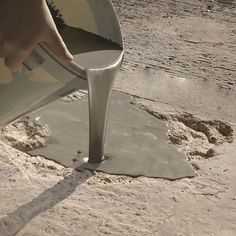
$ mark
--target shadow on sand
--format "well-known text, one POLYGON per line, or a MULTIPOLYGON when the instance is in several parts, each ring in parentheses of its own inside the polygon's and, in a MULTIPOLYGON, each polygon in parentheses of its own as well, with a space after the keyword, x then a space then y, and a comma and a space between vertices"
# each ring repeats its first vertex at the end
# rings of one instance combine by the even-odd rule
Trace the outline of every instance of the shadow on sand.
POLYGON ((68 197, 75 191, 77 187, 85 182, 89 177, 86 172, 79 172, 74 169, 71 174, 58 182, 57 184, 41 193, 41 194, 30 202, 25 204, 21 206, 4 218, 0 219, 0 236, 11 236, 15 235, 29 222, 34 218, 40 214, 54 207, 58 203, 64 200, 68 197))

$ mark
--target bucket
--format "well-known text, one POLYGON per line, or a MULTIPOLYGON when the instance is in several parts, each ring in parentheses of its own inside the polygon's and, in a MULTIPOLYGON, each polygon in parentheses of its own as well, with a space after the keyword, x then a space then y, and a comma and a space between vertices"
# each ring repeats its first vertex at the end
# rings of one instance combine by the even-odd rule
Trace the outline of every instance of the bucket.
POLYGON ((123 57, 123 44, 121 31, 117 16, 110 0, 47 0, 49 7, 60 34, 74 58, 71 63, 66 63, 57 58, 45 44, 39 44, 19 70, 12 72, 5 66, 3 60, 0 58, 0 127, 5 126, 30 112, 71 93, 80 89, 88 89, 89 93, 89 118, 90 122, 89 155, 89 163, 97 163, 103 160, 105 133, 108 109, 111 91, 115 76, 121 66, 123 57))

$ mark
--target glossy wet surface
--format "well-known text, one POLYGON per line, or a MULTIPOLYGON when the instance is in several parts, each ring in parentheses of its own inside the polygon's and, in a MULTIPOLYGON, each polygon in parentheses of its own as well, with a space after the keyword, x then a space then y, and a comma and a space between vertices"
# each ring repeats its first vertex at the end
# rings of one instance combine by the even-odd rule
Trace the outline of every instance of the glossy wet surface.
POLYGON ((88 116, 88 104, 86 99, 76 102, 67 103, 60 101, 51 104, 32 114, 32 117, 41 117, 40 123, 49 125, 52 135, 50 139, 45 147, 31 152, 31 154, 44 156, 68 167, 93 169, 113 174, 121 174, 133 176, 139 176, 143 175, 151 177, 160 177, 170 179, 175 179, 194 176, 194 172, 187 161, 185 156, 177 151, 173 146, 167 143, 167 129, 164 123, 156 119, 145 112, 138 109, 131 104, 131 97, 122 93, 115 92, 112 98, 105 149, 106 160, 99 165, 92 165, 84 163, 84 158, 88 156, 88 135, 89 131, 88 116))
POLYGON ((75 58, 72 60, 84 68, 103 68, 115 62, 119 57, 122 51, 121 46, 109 40, 95 34, 79 29, 71 27, 65 25, 61 31, 60 29, 60 33, 69 50, 75 58))
POLYGON ((73 61, 84 68, 89 68, 86 72, 89 90, 89 101, 90 115, 89 119, 90 123, 89 150, 89 163, 100 163, 103 157, 104 144, 107 114, 111 92, 114 80, 122 62, 122 48, 118 44, 95 34, 76 28, 64 25, 60 31, 60 33, 68 48, 74 57, 73 61), (112 66, 111 69, 107 67, 112 66), (90 70, 95 69, 97 70, 90 70))

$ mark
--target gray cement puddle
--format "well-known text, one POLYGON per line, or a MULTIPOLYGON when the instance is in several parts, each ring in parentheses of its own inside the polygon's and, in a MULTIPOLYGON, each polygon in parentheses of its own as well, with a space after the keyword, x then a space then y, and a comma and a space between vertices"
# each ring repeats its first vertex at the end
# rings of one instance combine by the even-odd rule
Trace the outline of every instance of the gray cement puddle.
POLYGON ((185 177, 194 177, 194 172, 190 165, 186 160, 186 156, 176 150, 174 146, 168 144, 167 135, 167 127, 164 123, 143 111, 130 104, 132 100, 130 96, 118 92, 114 92, 112 99, 106 140, 105 149, 105 155, 106 159, 101 163, 96 165, 85 162, 88 155, 89 124, 88 121, 88 106, 87 99, 83 99, 78 102, 74 102, 66 103, 62 101, 58 101, 42 108, 42 109, 31 114, 31 118, 38 119, 40 123, 49 126, 51 133, 51 137, 45 147, 31 151, 30 154, 35 155, 40 155, 53 160, 67 167, 71 167, 79 169, 84 169, 96 170, 112 174, 117 174, 135 176, 159 177, 173 180, 185 177))

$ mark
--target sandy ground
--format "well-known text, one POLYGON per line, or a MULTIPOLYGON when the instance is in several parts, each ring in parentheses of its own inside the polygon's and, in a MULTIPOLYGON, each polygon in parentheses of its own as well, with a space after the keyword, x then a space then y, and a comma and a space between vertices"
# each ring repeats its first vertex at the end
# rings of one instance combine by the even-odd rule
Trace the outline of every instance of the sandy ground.
MULTIPOLYGON (((166 236, 205 235, 234 236, 236 231, 236 143, 235 139, 236 123, 235 99, 236 95, 236 59, 236 2, 228 0, 203 1, 197 0, 114 0, 122 24, 127 52, 123 69, 115 85, 116 89, 132 95, 137 100, 134 104, 168 125, 170 142, 185 153, 196 171, 196 178, 171 181, 141 177, 135 178, 116 176, 93 172, 77 172, 40 157, 31 157, 23 152, 44 144, 48 136, 47 130, 27 121, 6 128, 1 132, 0 155, 0 236, 15 235, 21 236, 82 235, 155 235, 166 236)), ((84 93, 77 93, 66 98, 67 101, 79 99, 84 93)))

